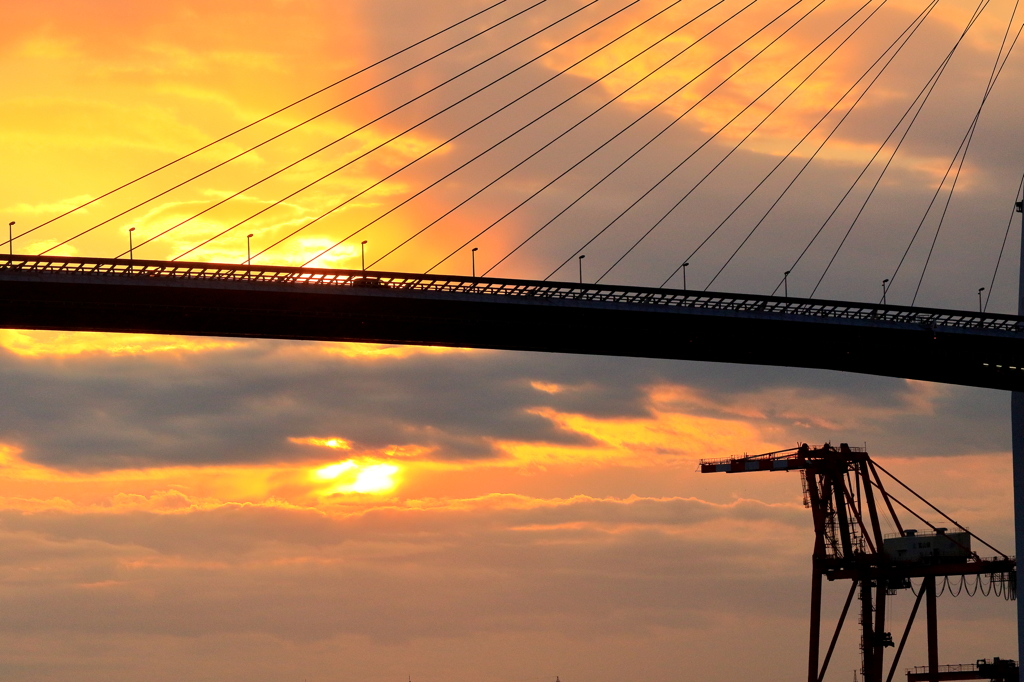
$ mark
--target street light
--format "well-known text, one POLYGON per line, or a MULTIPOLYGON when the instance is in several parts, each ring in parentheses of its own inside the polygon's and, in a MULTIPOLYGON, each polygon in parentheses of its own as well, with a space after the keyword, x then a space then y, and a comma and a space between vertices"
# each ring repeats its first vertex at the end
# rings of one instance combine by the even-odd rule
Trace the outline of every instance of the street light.
POLYGON ((365 274, 366 267, 365 262, 365 246, 369 241, 365 240, 361 242, 361 254, 362 270, 365 274))
POLYGON ((130 266, 129 270, 133 272, 133 232, 135 231, 136 227, 130 227, 128 231, 129 233, 129 248, 130 266))
POLYGON ((478 252, 478 247, 474 247, 471 251, 472 267, 472 276, 475 280, 476 277, 475 258, 477 250, 478 252))
POLYGON ((687 284, 686 269, 687 268, 689 264, 688 262, 684 262, 683 267, 684 290, 688 290, 687 284))
POLYGON ((792 272, 790 271, 785 271, 784 274, 784 296, 788 298, 788 275, 792 272))
POLYGON ((889 283, 890 279, 887 278, 882 281, 882 298, 881 302, 883 306, 887 304, 887 284, 889 283))
POLYGON ((982 287, 978 289, 979 311, 980 313, 984 312, 983 308, 982 299, 982 293, 987 289, 984 287, 982 287))
POLYGON ((9 221, 9 249, 10 249, 9 253, 13 256, 13 226, 16 224, 15 221, 9 221))
POLYGON ((580 255, 578 259, 579 265, 579 279, 581 286, 583 282, 583 275, 582 262, 586 255, 580 255))
POLYGON ((247 271, 246 278, 251 280, 251 239, 254 235, 251 233, 246 235, 247 243, 247 261, 246 259, 247 271))

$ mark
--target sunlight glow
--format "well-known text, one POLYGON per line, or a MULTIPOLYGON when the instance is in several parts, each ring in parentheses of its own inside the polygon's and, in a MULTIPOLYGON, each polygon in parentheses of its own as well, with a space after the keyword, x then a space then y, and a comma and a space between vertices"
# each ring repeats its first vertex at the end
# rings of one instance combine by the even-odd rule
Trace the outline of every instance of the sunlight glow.
POLYGON ((316 475, 321 479, 332 480, 336 479, 344 473, 353 469, 356 468, 356 464, 350 461, 339 463, 325 467, 316 471, 316 475))
POLYGON ((309 445, 328 448, 338 450, 348 450, 352 449, 351 443, 345 439, 333 437, 331 438, 319 438, 311 437, 309 438, 290 438, 289 440, 294 443, 304 445, 309 445))
POLYGON ((358 475, 355 482, 350 487, 350 491, 362 493, 384 492, 393 489, 396 485, 393 476, 400 470, 397 466, 385 464, 378 464, 366 467, 358 475))
POLYGON ((349 493, 383 493, 391 491, 398 485, 394 477, 400 471, 399 467, 391 464, 376 463, 372 464, 359 464, 351 460, 316 469, 315 476, 320 479, 333 481, 337 483, 319 493, 323 495, 329 495, 349 493))

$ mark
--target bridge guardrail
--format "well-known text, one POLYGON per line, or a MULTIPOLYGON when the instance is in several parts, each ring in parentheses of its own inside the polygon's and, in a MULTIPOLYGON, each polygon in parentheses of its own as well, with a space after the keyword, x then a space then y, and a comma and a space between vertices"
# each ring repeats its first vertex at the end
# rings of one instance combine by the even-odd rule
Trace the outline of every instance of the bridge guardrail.
POLYGON ((401 290, 607 302, 652 306, 679 307, 719 311, 754 312, 818 318, 911 324, 929 328, 939 327, 1021 333, 1024 329, 1024 317, 1010 315, 839 301, 711 292, 527 280, 333 269, 189 262, 44 256, 0 255, 0 272, 59 272, 84 275, 227 281, 251 283, 300 284, 315 286, 368 286, 401 290))

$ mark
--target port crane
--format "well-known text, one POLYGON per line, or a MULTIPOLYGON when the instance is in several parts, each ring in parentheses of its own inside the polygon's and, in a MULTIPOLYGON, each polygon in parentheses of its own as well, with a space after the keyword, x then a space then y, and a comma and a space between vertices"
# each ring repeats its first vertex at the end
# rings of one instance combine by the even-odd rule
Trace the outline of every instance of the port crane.
POLYGON ((842 444, 838 447, 802 445, 788 450, 721 460, 701 460, 701 473, 728 473, 801 471, 805 506, 811 509, 815 534, 812 562, 811 615, 807 682, 822 682, 855 596, 859 590, 861 632, 862 674, 863 682, 883 682, 885 648, 896 648, 885 682, 892 682, 921 603, 925 601, 929 666, 908 671, 908 682, 933 682, 974 679, 1019 682, 1017 662, 997 659, 968 665, 938 666, 937 586, 958 578, 962 586, 973 579, 976 591, 1016 599, 1016 559, 995 549, 946 515, 874 461, 865 449, 842 444), (822 589, 824 581, 851 581, 851 587, 823 662, 820 661, 822 589), (898 646, 886 628, 886 599, 903 589, 913 589, 916 599, 898 646), (879 470, 956 527, 955 531, 933 525, 885 489, 879 470), (930 528, 926 533, 903 527, 895 508, 899 507, 930 528), (882 503, 896 533, 884 534, 878 500, 882 503), (999 556, 983 558, 971 548, 973 539, 999 556), (914 588, 914 579, 920 579, 920 588, 914 588))

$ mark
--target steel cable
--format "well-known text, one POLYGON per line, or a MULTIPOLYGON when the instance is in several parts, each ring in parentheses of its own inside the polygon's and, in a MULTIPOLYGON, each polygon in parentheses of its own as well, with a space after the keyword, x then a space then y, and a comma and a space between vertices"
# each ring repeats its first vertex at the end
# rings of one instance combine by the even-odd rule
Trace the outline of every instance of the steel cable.
MULTIPOLYGON (((489 226, 481 234, 490 229, 574 170, 609 144, 677 95, 683 90, 744 45, 778 21, 804 0, 798 0, 749 37, 690 79, 628 126, 578 161, 568 169, 535 192, 529 197, 489 226)), ((622 162, 554 216, 484 272, 485 276, 517 252, 539 234, 577 204, 632 159, 658 139, 697 105, 695 104, 660 131, 651 139, 631 154, 622 162)), ((723 80, 712 92, 723 85, 723 80)), ((697 101, 702 102, 710 93, 697 101)), ((456 252, 452 252, 445 260, 456 252)))
POLYGON ((796 150, 842 103, 890 52, 895 46, 896 48, 879 70, 815 151, 809 159, 813 160, 867 93, 874 85, 928 17, 940 0, 932 0, 926 7, 911 23, 837 100, 788 153, 732 212, 701 241, 698 245, 662 283, 661 287, 665 286, 673 279, 689 260, 701 250, 742 206, 768 179, 796 150))
MULTIPOLYGON (((1010 213, 1002 242, 994 269, 992 278, 985 301, 982 312, 986 312, 992 293, 1011 228, 1013 224, 1016 213, 1016 204, 1010 208, 1010 213)), ((1015 197, 1017 200, 1024 201, 1024 174, 1023 174, 1015 197)))
MULTIPOLYGON (((872 459, 876 468, 880 470, 913 495, 943 517, 947 521, 953 524, 963 532, 966 533, 984 545, 1004 558, 1008 558, 1008 555, 986 542, 978 536, 954 520, 891 473, 872 459)), ((900 503, 905 508, 906 506, 900 503)))
MULTIPOLYGON (((306 262, 311 263, 393 212, 442 182, 544 118, 551 113, 596 85, 658 45, 668 39, 724 1, 720 0, 713 5, 629 59, 581 89, 463 164, 349 235, 306 262)), ((388 257, 433 227, 534 158, 618 100, 632 88, 628 88, 611 99, 502 173, 466 198, 417 231, 371 263, 370 268, 388 257)), ((542 85, 565 73, 631 32, 635 30, 678 3, 674 2, 656 15, 634 27, 628 32, 601 47, 557 74, 542 85)), ((663 68, 664 64, 651 70, 651 75, 663 68)), ((647 76, 636 83, 646 80, 647 76)))
MULTIPOLYGON (((719 0, 710 7, 661 38, 643 50, 563 100, 543 113, 432 183, 418 191, 387 211, 307 261, 305 266, 322 257, 348 240, 439 184, 541 120, 674 35, 723 2, 719 0)), ((488 120, 564 74, 619 40, 680 3, 683 0, 677 0, 659 12, 575 62, 473 125, 383 178, 299 228, 304 229, 333 213, 357 198, 488 120)), ((442 216, 417 232, 390 251, 371 263, 371 267, 424 232, 547 148, 608 106, 610 101, 581 120, 494 180, 448 211, 442 216)), ((286 237, 260 251, 257 256, 267 251, 298 232, 297 230, 286 237)), ((613 101, 625 93, 620 93, 613 101)))
MULTIPOLYGON (((869 162, 864 167, 835 206, 789 268, 790 273, 794 270, 806 254, 859 183, 860 179, 867 173, 876 158, 883 150, 885 145, 898 129, 900 125, 912 109, 917 100, 915 97, 908 109, 894 127, 890 133, 876 151, 869 162)), ((781 281, 771 293, 775 294, 782 285, 781 281)), ((933 8, 935 4, 928 6, 933 8)))
MULTIPOLYGON (((495 3, 449 26, 344 77, 324 87, 210 142, 159 167, 133 179, 63 213, 31 229, 14 236, 17 239, 91 205, 111 195, 214 146, 304 102, 401 55, 472 20, 509 1, 510 0, 500 0, 495 3)), ((8 244, 11 240, 7 240, 2 244, 8 244)))
MULTIPOLYGON (((800 262, 839 210, 873 164, 875 159, 880 155, 891 138, 899 130, 900 126, 913 109, 922 95, 930 86, 934 87, 932 81, 944 66, 947 60, 944 60, 939 70, 937 70, 927 82, 922 90, 912 102, 897 123, 895 124, 890 132, 858 175, 856 179, 850 185, 847 190, 829 214, 790 267, 788 271, 792 272, 800 262)), ((774 295, 783 284, 781 280, 773 292, 774 295)), ((861 212, 866 205, 866 201, 862 206, 861 212)), ((816 286, 811 295, 813 295, 817 288, 816 286)), ((950 54, 947 59, 951 56, 950 54)))
MULTIPOLYGON (((651 234, 695 191, 758 130, 821 68, 889 1, 883 0, 860 23, 779 102, 735 145, 729 151, 708 173, 692 187, 611 265, 594 283, 599 283, 651 234)), ((874 1, 869 0, 822 40, 809 52, 766 88, 754 99, 688 155, 656 184, 624 210, 601 231, 602 233, 616 223, 659 186, 680 169, 700 151, 709 144, 773 89, 783 80, 874 1)))
MULTIPOLYGON (((607 224, 550 273, 545 279, 546 280, 552 277, 562 268, 575 258, 630 210, 666 181, 694 155, 714 138, 713 136, 694 151, 679 164, 652 187, 643 194, 621 213, 614 220, 607 224)), ((778 36, 771 41, 764 47, 756 53, 738 69, 731 74, 717 87, 705 95, 687 110, 669 126, 673 125, 704 101, 744 68, 760 56, 800 23, 821 6, 825 2, 820 2, 808 12, 778 36)), ((612 175, 643 150, 643 147, 620 164, 598 183, 598 185, 612 175)), ((750 104, 742 110, 745 111, 757 101, 761 97, 759 96, 750 104)), ((659 134, 652 142, 657 139, 661 135, 659 134)), ((802 58, 798 64, 804 60, 802 58)))
MULTIPOLYGON (((989 82, 980 107, 968 130, 956 151, 950 164, 947 168, 942 180, 939 184, 920 221, 912 236, 910 241, 892 275, 889 279, 890 283, 888 288, 891 288, 914 243, 943 187, 951 169, 955 163, 969 137, 973 137, 973 132, 981 115, 981 110, 994 84, 993 75, 998 79, 998 73, 995 72, 995 68, 999 65, 999 74, 1003 68, 999 64, 999 59, 1005 46, 1005 41, 1012 24, 1013 19, 1016 13, 1019 2, 1016 5, 1007 26, 1007 31, 1004 35, 1003 42, 1000 47, 993 70, 993 74, 990 74, 989 82)), ((1018 31, 1017 38, 1014 39, 1014 45, 1021 32, 1018 31)), ((914 300, 916 301, 917 292, 915 292, 914 300)), ((1005 58, 1002 63, 1005 67, 1005 58)), ((959 168, 956 175, 959 176, 959 168)), ((919 282, 918 290, 921 287, 919 282)))
MULTIPOLYGON (((547 188, 630 129, 671 98, 675 93, 651 108, 644 114, 629 124, 610 139, 603 142, 600 146, 515 207, 503 215, 425 271, 427 273, 431 272, 464 248, 500 223, 547 188)), ((669 64, 756 3, 759 0, 752 0, 748 4, 680 51, 649 72, 598 110, 605 108, 624 94, 644 82, 655 73, 669 64)))
MULTIPOLYGON (((544 56, 546 51, 519 66, 408 128, 349 160, 340 166, 323 175, 207 239, 202 241, 171 260, 177 260, 226 234, 243 224, 275 208, 296 195, 316 185, 432 120, 437 118, 512 75, 520 71, 544 56)), ((402 105, 351 131, 344 136, 274 174, 275 175, 321 151, 369 127, 409 104, 435 91, 530 40, 556 25, 594 5, 601 0, 592 0, 574 11, 524 38, 519 41, 443 82, 402 105)), ((272 175, 235 194, 235 196, 269 179, 272 175)), ((163 232, 158 237, 183 224, 188 220, 163 232)), ((640 0, 633 0, 632 5, 640 0)))
POLYGON ((866 172, 905 119, 920 99, 920 104, 901 136, 879 175, 828 263, 810 295, 812 298, 831 268, 881 182, 882 179, 901 148, 910 131, 926 104, 959 46, 989 3, 989 0, 982 0, 961 35, 952 48, 915 99, 865 168, 866 172))
MULTIPOLYGON (((947 197, 912 300, 911 305, 915 305, 929 264, 942 228, 961 173, 975 135, 983 110, 996 83, 1020 36, 1019 30, 1003 58, 1003 51, 1019 6, 1018 0, 1011 15, 992 69, 986 89, 975 115, 964 138, 942 180, 926 212, 925 218, 930 211, 932 204, 944 185, 951 169, 962 147, 963 152, 947 197)), ((913 240, 908 247, 908 253, 913 244, 913 240)), ((1024 23, 1021 28, 1024 31, 1024 23)))
MULTIPOLYGON (((779 197, 774 201, 765 214, 754 226, 750 232, 740 244, 718 272, 707 285, 710 286, 726 268, 753 235, 760 227, 771 213, 788 193, 802 175, 803 173, 810 165, 813 158, 807 162, 790 182, 779 197)), ((914 118, 907 127, 904 133, 904 137, 901 139, 900 144, 902 143, 917 117, 923 109, 924 105, 931 93, 931 90, 930 90, 914 118)), ((942 68, 943 70, 932 85, 933 90, 937 84, 942 72, 944 72, 945 64, 942 68)), ((897 144, 897 148, 890 159, 891 162, 899 148, 897 144)), ((812 298, 816 291, 817 287, 811 293, 812 298)), ((776 287, 775 292, 783 284, 781 284, 776 287)), ((888 169, 888 163, 885 168, 888 169)), ((884 169, 882 175, 884 175, 885 171, 884 169)), ((784 276, 783 282, 785 282, 785 278, 784 276)), ((879 180, 880 182, 881 177, 880 175, 879 180)), ((793 271, 791 268, 789 272, 793 271)), ((986 5, 988 4, 986 0, 986 5)))
MULTIPOLYGON (((533 4, 519 12, 422 61, 359 93, 299 123, 294 125, 264 141, 253 146, 165 190, 66 240, 43 251, 42 255, 107 224, 177 189, 224 166, 241 157, 274 141, 331 112, 445 54, 450 52, 550 0, 539 0, 533 4)), ((16 239, 39 228, 34 228, 15 237, 16 239)))

